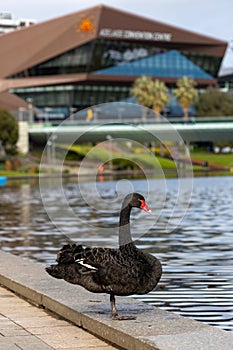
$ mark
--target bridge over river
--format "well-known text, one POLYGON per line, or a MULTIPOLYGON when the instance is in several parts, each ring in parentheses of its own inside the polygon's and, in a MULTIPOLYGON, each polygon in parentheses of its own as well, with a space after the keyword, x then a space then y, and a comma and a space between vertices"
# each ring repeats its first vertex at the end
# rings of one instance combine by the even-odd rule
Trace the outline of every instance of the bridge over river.
POLYGON ((71 120, 66 121, 57 126, 50 123, 37 123, 29 125, 29 134, 32 142, 38 144, 45 144, 52 134, 58 143, 85 142, 101 142, 107 139, 124 138, 141 142, 152 142, 159 138, 162 141, 177 141, 180 136, 185 142, 212 141, 233 141, 233 117, 215 117, 213 118, 196 118, 186 122, 182 119, 175 119, 167 121, 166 119, 156 120, 129 119, 125 118, 120 120, 109 120, 109 119, 85 121, 71 120))

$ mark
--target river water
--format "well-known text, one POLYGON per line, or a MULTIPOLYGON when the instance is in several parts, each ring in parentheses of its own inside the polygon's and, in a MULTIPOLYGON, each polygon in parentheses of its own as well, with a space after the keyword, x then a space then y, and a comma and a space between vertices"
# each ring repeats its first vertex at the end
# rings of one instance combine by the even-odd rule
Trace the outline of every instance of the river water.
POLYGON ((189 179, 178 185, 178 179, 169 179, 165 182, 159 179, 151 179, 148 187, 148 180, 115 180, 99 182, 86 180, 81 186, 76 179, 68 180, 58 183, 55 179, 45 180, 39 185, 39 181, 23 182, 13 182, 6 187, 0 187, 0 239, 1 249, 44 264, 53 263, 58 249, 64 244, 70 241, 77 241, 86 245, 117 246, 117 227, 120 204, 123 194, 133 190, 144 194, 153 212, 151 216, 136 210, 132 213, 132 230, 138 246, 155 255, 161 260, 163 267, 163 276, 156 290, 144 296, 134 296, 141 300, 170 311, 228 330, 233 330, 233 219, 232 211, 233 204, 233 177, 198 177, 193 179, 193 189, 191 194, 189 179))

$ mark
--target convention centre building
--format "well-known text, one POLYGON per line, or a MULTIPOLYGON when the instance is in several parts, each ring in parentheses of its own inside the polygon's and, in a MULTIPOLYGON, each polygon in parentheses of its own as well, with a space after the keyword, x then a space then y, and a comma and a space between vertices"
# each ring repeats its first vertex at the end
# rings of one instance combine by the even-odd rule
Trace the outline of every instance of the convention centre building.
POLYGON ((56 115, 60 118, 65 118, 71 110, 80 110, 92 105, 115 101, 120 101, 130 99, 132 86, 136 78, 144 75, 164 81, 171 90, 175 87, 178 78, 185 76, 195 79, 198 89, 203 89, 217 83, 218 72, 227 46, 227 42, 150 19, 103 5, 99 5, 85 10, 36 24, 7 33, 0 36, 1 57, 0 74, 0 108, 16 108, 31 104, 41 111, 52 111, 51 115, 56 115))

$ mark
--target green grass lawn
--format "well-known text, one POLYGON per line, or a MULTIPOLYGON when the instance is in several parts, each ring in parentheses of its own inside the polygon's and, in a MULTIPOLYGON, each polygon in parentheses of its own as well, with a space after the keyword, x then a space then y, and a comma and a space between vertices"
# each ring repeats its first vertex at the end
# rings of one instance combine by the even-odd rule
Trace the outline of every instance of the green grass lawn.
MULTIPOLYGON (((131 168, 140 168, 146 170, 154 170, 161 168, 165 170, 176 170, 176 163, 169 159, 154 155, 147 152, 141 153, 133 152, 132 150, 128 152, 123 150, 122 152, 112 152, 113 161, 113 165, 114 169, 120 168, 124 169, 131 168)), ((77 162, 77 158, 80 160, 84 158, 84 157, 91 161, 104 162, 110 157, 109 150, 99 147, 94 147, 90 145, 73 145, 70 149, 72 154, 74 158, 74 162, 77 162)), ((190 156, 194 159, 205 161, 227 167, 233 168, 233 154, 215 154, 207 152, 191 152, 190 156)), ((24 171, 26 170, 22 168, 17 170, 10 171, 4 170, 3 164, 0 168, 0 176, 15 177, 35 177, 39 174, 29 172, 30 170, 24 171)), ((198 170, 203 168, 199 166, 193 166, 193 171, 198 170)), ((63 147, 66 148, 65 144, 63 147)))
MULTIPOLYGON (((130 153, 124 152, 112 152, 113 164, 116 163, 120 166, 121 165, 127 164, 127 160, 130 164, 134 163, 139 165, 139 166, 153 169, 157 169, 161 167, 165 169, 175 169, 176 165, 173 161, 168 159, 148 154, 147 152, 140 154, 129 152, 130 153), (114 161, 114 159, 118 159, 120 161, 114 161)), ((90 160, 96 160, 104 162, 109 158, 109 151, 105 149, 98 147, 91 147, 78 145, 74 145, 69 149, 73 152, 77 152, 78 156, 84 156, 90 160)))
POLYGON ((17 171, 11 170, 13 171, 1 170, 0 171, 0 176, 15 177, 34 177, 38 176, 38 174, 27 172, 17 171))
POLYGON ((205 152, 192 152, 191 154, 191 158, 201 160, 220 165, 228 167, 233 167, 233 154, 216 154, 205 152))

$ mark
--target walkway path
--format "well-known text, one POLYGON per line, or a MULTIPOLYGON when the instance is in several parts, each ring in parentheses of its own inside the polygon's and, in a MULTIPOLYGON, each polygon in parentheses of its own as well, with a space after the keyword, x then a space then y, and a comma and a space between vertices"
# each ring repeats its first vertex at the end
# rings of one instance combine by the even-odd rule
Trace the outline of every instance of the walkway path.
POLYGON ((51 349, 62 350, 112 350, 116 349, 91 334, 72 324, 47 313, 44 310, 30 304, 26 301, 18 297, 13 293, 2 287, 0 287, 0 350, 53 350, 51 349))

